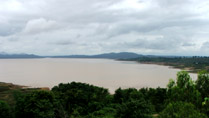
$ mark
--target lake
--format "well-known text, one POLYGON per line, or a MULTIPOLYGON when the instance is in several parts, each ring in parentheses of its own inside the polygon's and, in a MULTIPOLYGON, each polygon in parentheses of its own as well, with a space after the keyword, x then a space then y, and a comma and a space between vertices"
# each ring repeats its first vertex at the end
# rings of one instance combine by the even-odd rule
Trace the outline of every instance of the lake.
MULTIPOLYGON (((0 82, 7 82, 15 84, 24 85, 34 87, 47 87, 51 88, 56 85, 60 83, 66 83, 74 81, 77 82, 83 82, 103 87, 108 88, 111 93, 113 93, 115 89, 120 88, 118 87, 124 88, 135 87, 133 88, 152 87, 154 88, 159 87, 166 87, 167 83, 168 83, 170 78, 176 79, 176 73, 181 70, 171 68, 167 66, 163 66, 151 64, 142 64, 134 62, 122 61, 118 61, 107 59, 74 59, 52 58, 45 58, 41 59, 0 59, 0 82)), ((197 79, 197 74, 190 74, 193 80, 197 79)))

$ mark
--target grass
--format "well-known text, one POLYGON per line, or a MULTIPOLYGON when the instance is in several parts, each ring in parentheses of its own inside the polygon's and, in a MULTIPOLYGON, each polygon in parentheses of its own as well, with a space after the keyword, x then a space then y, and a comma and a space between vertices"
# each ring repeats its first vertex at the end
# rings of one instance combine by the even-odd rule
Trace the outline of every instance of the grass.
POLYGON ((25 94, 26 94, 32 91, 37 90, 48 90, 50 89, 42 88, 28 88, 25 86, 16 85, 9 83, 0 82, 0 100, 1 100, 5 101, 12 106, 14 106, 15 102, 15 95, 20 94, 18 93, 25 94))

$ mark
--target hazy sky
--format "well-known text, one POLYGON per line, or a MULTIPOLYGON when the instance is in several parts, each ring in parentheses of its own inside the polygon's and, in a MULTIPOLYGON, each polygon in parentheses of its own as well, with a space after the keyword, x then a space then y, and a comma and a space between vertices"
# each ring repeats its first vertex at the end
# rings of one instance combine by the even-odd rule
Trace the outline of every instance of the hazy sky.
POLYGON ((11 53, 30 53, 41 55, 57 55, 80 54, 94 54, 112 52, 135 52, 141 54, 175 55, 205 55, 209 56, 209 0, 0 0, 0 52, 11 53))

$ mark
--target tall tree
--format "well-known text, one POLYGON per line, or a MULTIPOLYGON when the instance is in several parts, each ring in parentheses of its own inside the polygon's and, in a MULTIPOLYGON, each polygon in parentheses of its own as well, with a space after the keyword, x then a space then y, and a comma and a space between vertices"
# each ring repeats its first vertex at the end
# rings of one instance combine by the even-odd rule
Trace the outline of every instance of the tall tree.
POLYGON ((204 100, 205 97, 209 97, 209 73, 208 73, 205 71, 201 71, 200 73, 199 71, 198 78, 196 81, 196 87, 201 94, 204 100))
POLYGON ((168 91, 167 93, 169 101, 172 102, 181 101, 194 103, 197 107, 200 107, 201 105, 201 96, 200 92, 196 89, 195 84, 192 80, 188 73, 189 72, 181 71, 177 73, 177 80, 175 83, 172 79, 168 85, 168 91))

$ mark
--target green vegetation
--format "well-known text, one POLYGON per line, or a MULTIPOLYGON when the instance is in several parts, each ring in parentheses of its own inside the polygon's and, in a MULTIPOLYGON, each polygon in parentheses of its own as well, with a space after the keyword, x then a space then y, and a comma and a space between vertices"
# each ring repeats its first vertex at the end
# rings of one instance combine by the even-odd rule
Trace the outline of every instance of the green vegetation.
POLYGON ((102 88, 86 84, 71 82, 73 83, 63 84, 59 84, 59 86, 54 86, 56 87, 52 88, 52 92, 54 92, 56 96, 60 101, 65 110, 70 117, 83 117, 93 113, 93 112, 101 110, 105 106, 109 103, 109 99, 110 94, 109 94, 107 89, 102 88))
POLYGON ((165 109, 160 113, 159 118, 207 118, 207 116, 196 109, 194 105, 190 103, 182 102, 175 102, 173 103, 169 103, 165 109))
POLYGON ((62 118, 63 115, 64 117, 64 111, 59 103, 60 102, 56 100, 54 95, 53 92, 47 91, 34 91, 32 92, 24 95, 20 95, 18 98, 17 96, 15 110, 16 114, 15 114, 17 118, 53 118, 62 118))
POLYGON ((0 118, 11 118, 12 117, 11 114, 11 109, 7 103, 3 101, 0 101, 0 118))
POLYGON ((120 88, 116 90, 114 96, 114 103, 118 105, 117 109, 116 110, 116 117, 121 118, 135 118, 139 117, 146 118, 150 118, 152 113, 154 112, 153 107, 150 101, 146 101, 144 95, 139 91, 135 89, 131 88, 122 90, 121 88, 120 88))
POLYGON ((142 88, 138 90, 134 88, 130 88, 124 89, 118 88, 114 94, 110 94, 107 89, 83 83, 75 82, 64 84, 62 83, 57 86, 53 87, 52 90, 32 89, 24 89, 20 86, 17 86, 12 84, 0 83, 0 118, 29 118, 27 117, 36 118, 208 118, 209 114, 209 74, 205 71, 199 73, 197 81, 193 81, 187 72, 182 71, 177 73, 177 79, 175 80, 171 79, 166 88, 142 88))
POLYGON ((203 69, 205 69, 208 73, 209 71, 209 57, 200 57, 196 56, 192 57, 162 57, 146 56, 148 57, 144 56, 143 57, 130 59, 124 59, 122 60, 131 61, 136 61, 142 63, 152 63, 156 64, 165 65, 171 66, 175 68, 186 69, 192 72, 198 72, 202 70, 203 69))

